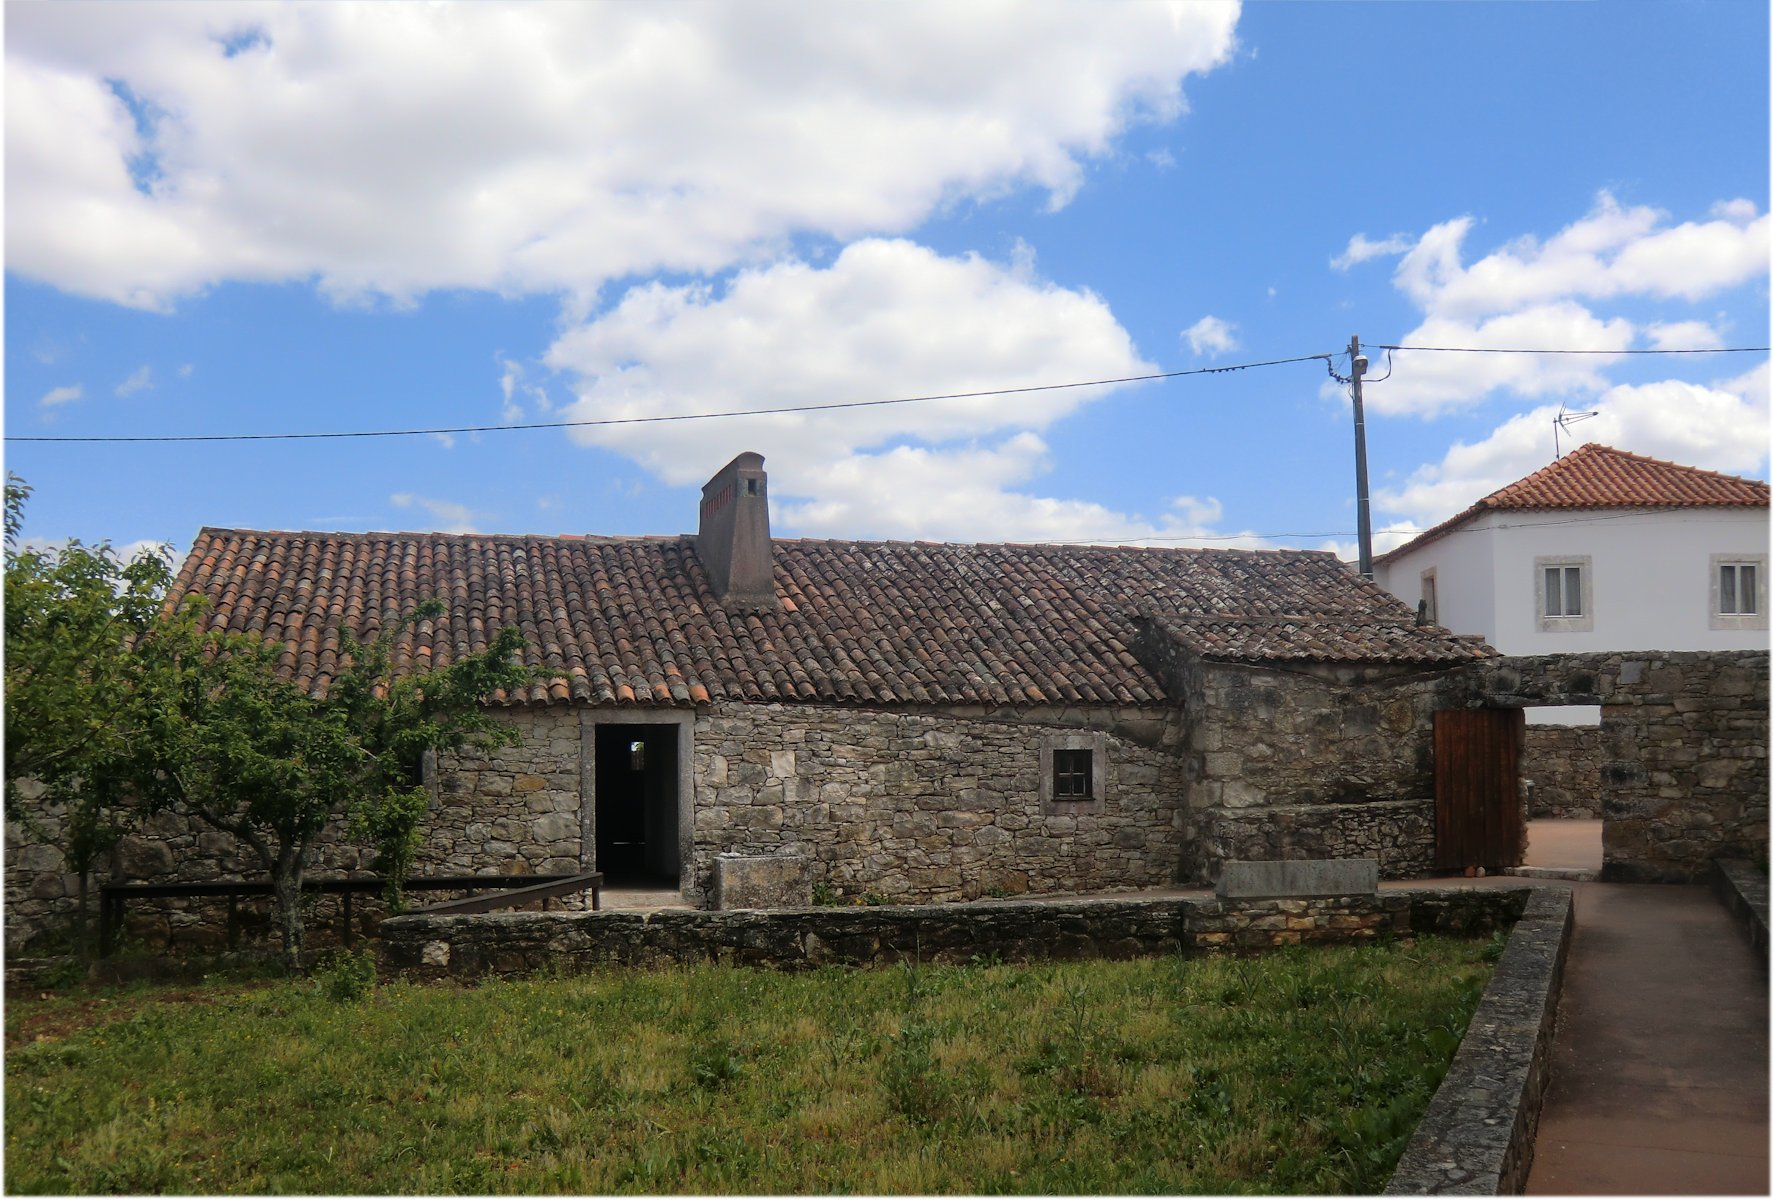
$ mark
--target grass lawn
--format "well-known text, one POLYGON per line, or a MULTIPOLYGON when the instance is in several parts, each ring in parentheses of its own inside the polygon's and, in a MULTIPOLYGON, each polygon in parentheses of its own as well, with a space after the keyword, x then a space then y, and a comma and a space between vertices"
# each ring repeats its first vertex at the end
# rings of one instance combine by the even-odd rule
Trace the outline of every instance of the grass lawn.
POLYGON ((1256 960, 1192 959, 817 971, 795 975, 706 966, 452 987, 388 984, 366 999, 341 1002, 307 981, 70 993, 6 1005, 5 1184, 7 1192, 608 1193, 879 1193, 1378 1192, 1445 1069, 1489 973, 1490 943, 1424 937, 1406 945, 1290 949, 1256 960))

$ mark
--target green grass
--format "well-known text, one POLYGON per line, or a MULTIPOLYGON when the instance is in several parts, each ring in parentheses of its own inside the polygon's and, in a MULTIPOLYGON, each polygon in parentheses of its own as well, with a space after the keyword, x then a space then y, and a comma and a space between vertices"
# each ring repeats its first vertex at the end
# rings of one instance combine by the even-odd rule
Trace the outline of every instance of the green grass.
POLYGON ((1290 949, 1257 960, 1195 959, 819 971, 795 975, 708 966, 490 984, 470 989, 393 984, 346 1003, 311 981, 59 996, 7 1004, 5 1189, 12 1193, 367 1193, 856 1192, 893 1193, 1378 1192, 1452 1055, 1489 971, 1484 942, 1423 938, 1410 945, 1290 949))

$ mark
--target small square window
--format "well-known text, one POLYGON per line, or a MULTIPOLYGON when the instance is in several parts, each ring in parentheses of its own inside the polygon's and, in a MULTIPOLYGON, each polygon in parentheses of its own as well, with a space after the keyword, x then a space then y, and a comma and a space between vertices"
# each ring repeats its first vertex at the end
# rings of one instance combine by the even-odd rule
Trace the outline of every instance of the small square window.
POLYGON ((1592 632, 1594 625, 1591 561, 1587 555, 1535 558, 1534 591, 1540 630, 1544 632, 1592 632))
POLYGON ((1753 563, 1724 563, 1719 566, 1719 615, 1755 615, 1758 611, 1757 588, 1757 565, 1753 563))
POLYGON ((1055 749, 1053 753, 1053 795, 1055 800, 1088 800, 1093 798, 1092 779, 1093 774, 1092 751, 1088 749, 1055 749))

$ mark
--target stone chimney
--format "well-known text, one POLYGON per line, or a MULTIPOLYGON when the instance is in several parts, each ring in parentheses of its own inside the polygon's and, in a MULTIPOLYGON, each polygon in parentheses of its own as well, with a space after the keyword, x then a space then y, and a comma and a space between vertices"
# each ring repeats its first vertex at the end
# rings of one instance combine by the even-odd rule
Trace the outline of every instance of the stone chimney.
POLYGON ((718 471, 703 487, 699 524, 695 545, 714 592, 728 608, 775 608, 777 603, 773 579, 773 557, 763 456, 753 452, 743 452, 718 471))

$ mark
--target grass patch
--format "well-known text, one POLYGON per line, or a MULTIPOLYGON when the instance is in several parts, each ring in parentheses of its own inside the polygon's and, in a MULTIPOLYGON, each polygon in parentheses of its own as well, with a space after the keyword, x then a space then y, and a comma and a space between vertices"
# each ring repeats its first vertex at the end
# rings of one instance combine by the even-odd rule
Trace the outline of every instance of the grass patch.
POLYGON ((1423 937, 1411 945, 1288 949, 1258 960, 1186 959, 775 973, 703 966, 449 988, 388 983, 353 999, 350 988, 299 982, 45 998, 7 1004, 5 1189, 12 1193, 616 1193, 977 1193, 1378 1192, 1443 1073, 1490 971, 1483 942, 1423 937))

